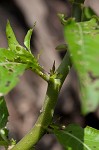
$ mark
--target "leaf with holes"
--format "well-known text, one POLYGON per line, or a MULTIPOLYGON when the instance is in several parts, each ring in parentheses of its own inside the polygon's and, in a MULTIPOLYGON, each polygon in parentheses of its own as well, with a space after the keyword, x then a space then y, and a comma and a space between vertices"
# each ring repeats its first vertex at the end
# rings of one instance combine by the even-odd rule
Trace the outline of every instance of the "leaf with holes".
POLYGON ((0 129, 4 128, 6 125, 8 121, 8 117, 9 115, 8 111, 5 100, 4 101, 4 97, 0 97, 0 129))
MULTIPOLYGON (((38 73, 41 72, 42 67, 39 64, 37 59, 28 51, 27 51, 25 47, 21 46, 16 39, 15 35, 10 25, 9 21, 8 20, 6 28, 6 32, 8 43, 9 48, 7 49, 1 48, 0 51, 0 96, 1 96, 8 93, 18 82, 19 78, 19 76, 23 74, 25 70, 25 69, 29 69, 29 68, 38 73)), ((30 40, 32 32, 30 29, 26 36, 25 41, 27 41, 28 42, 24 44, 28 47, 27 48, 30 48, 30 40)))
POLYGON ((25 64, 27 64, 28 67, 26 68, 31 68, 33 70, 38 70, 38 72, 42 70, 42 68, 38 62, 38 60, 28 51, 23 47, 21 46, 16 46, 16 52, 15 52, 17 56, 16 60, 15 61, 25 64))
MULTIPOLYGON (((15 54, 17 58, 14 58, 17 60, 14 60, 20 63, 28 64, 28 67, 33 68, 31 69, 41 71, 42 67, 39 65, 38 61, 34 56, 34 55, 30 53, 30 41, 33 29, 30 29, 26 35, 24 41, 25 46, 26 46, 29 51, 26 50, 26 48, 20 45, 17 40, 14 33, 9 21, 8 20, 6 27, 6 34, 8 42, 9 50, 14 51, 15 54)), ((35 28, 35 23, 34 26, 35 28)))
POLYGON ((9 21, 7 21, 6 30, 6 34, 9 48, 12 50, 15 50, 16 48, 16 46, 20 45, 18 42, 12 29, 9 21))
POLYGON ((26 69, 27 65, 28 64, 23 64, 19 62, 16 62, 15 59, 16 58, 18 59, 16 54, 15 52, 10 50, 11 51, 4 49, 0 49, 0 96, 7 94, 18 82, 18 80, 19 76, 23 74, 25 69, 26 69))
POLYGON ((93 111, 98 107, 99 103, 99 62, 99 23, 98 18, 93 17, 90 21, 76 23, 74 19, 69 19, 66 24, 64 28, 64 32, 66 41, 67 41, 71 59, 73 63, 76 70, 77 70, 78 76, 80 80, 81 90, 82 111, 85 114, 93 111))
POLYGON ((73 124, 69 125, 66 129, 62 130, 60 130, 56 128, 54 129, 54 133, 56 136, 58 140, 63 146, 65 149, 66 150, 99 150, 99 131, 93 128, 89 127, 87 127, 84 129, 77 125, 73 124))

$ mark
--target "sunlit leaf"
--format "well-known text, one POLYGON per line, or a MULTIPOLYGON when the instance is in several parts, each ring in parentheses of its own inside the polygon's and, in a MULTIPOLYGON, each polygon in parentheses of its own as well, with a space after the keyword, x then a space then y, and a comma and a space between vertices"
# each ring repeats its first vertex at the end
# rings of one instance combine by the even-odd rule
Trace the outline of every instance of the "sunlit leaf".
MULTIPOLYGON (((9 50, 14 51, 14 53, 17 58, 17 62, 21 63, 28 64, 29 67, 33 66, 32 67, 32 69, 35 69, 40 70, 41 68, 37 60, 34 56, 34 55, 30 53, 30 41, 32 33, 33 30, 36 24, 35 22, 34 25, 33 29, 30 29, 25 37, 24 43, 27 48, 29 51, 27 51, 25 47, 21 46, 16 39, 15 35, 11 26, 8 20, 6 28, 6 33, 8 42, 9 50)), ((16 59, 15 57, 14 59, 16 59)))
POLYGON ((19 45, 19 44, 12 29, 9 21, 7 21, 6 30, 6 34, 9 48, 12 50, 15 50, 17 45, 19 45))
POLYGON ((10 50, 11 51, 4 49, 0 49, 0 96, 7 94, 18 82, 19 80, 19 76, 23 74, 25 69, 27 66, 27 64, 23 64, 19 62, 15 61, 20 57, 17 56, 15 52, 10 50))
MULTIPOLYGON (((0 142, 3 141, 9 142, 8 141, 8 135, 9 131, 8 131, 7 127, 3 127, 5 128, 0 129, 0 142)), ((0 143, 0 145, 1 145, 1 144, 0 143)))
POLYGON ((25 64, 27 64, 28 67, 26 68, 32 68, 32 70, 36 70, 41 71, 42 67, 39 65, 38 61, 33 55, 33 54, 26 50, 24 47, 20 46, 16 46, 16 52, 18 59, 15 61, 25 64))
POLYGON ((30 42, 33 30, 34 29, 30 29, 27 33, 24 40, 24 44, 29 51, 30 51, 30 42))
MULTIPOLYGON (((40 72, 42 68, 39 64, 37 59, 24 47, 19 44, 18 41, 17 41, 12 28, 10 25, 9 21, 8 20, 6 28, 6 32, 8 43, 8 49, 1 48, 0 51, 0 96, 7 94, 12 89, 15 87, 19 80, 19 76, 23 74, 26 69, 32 69, 34 71, 39 73, 40 72)), ((31 31, 30 29, 25 38, 25 44, 28 49, 30 49, 30 37, 31 39, 32 29, 31 31)))
POLYGON ((36 23, 35 21, 33 28, 29 30, 28 31, 24 39, 24 44, 30 53, 31 53, 30 46, 30 42, 33 31, 36 24, 36 23))

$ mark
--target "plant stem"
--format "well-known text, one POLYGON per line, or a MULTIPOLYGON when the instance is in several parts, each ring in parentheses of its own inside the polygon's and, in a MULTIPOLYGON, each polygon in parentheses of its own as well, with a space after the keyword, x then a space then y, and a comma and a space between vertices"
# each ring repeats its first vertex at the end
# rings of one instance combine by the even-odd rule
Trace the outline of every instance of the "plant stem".
POLYGON ((49 77, 51 77, 47 74, 46 74, 41 71, 35 70, 31 70, 33 71, 37 74, 43 79, 48 82, 49 81, 49 77))
POLYGON ((49 81, 48 86, 48 87, 45 99, 44 105, 42 109, 42 111, 37 121, 34 126, 28 134, 17 144, 16 145, 13 149, 12 147, 12 150, 28 150, 33 147, 33 144, 34 146, 44 134, 48 125, 51 123, 53 115, 54 109, 56 102, 56 101, 58 97, 58 93, 57 84, 55 88, 54 83, 50 83, 49 81))
POLYGON ((68 74, 68 73, 70 70, 72 64, 71 63, 70 57, 68 52, 67 52, 64 57, 56 72, 61 75, 59 77, 61 83, 61 87, 63 83, 68 74))
POLYGON ((63 75, 59 77, 58 75, 56 76, 51 76, 49 81, 48 82, 48 86, 46 94, 44 103, 42 109, 42 110, 39 116, 37 121, 34 126, 27 135, 24 136, 23 139, 18 142, 12 149, 13 150, 30 150, 40 139, 46 132, 47 127, 51 124, 56 103, 57 101, 60 89, 69 71, 69 67, 67 66, 71 66, 70 59, 68 53, 67 53, 64 58, 62 62, 57 70, 57 72, 58 74, 62 74, 63 75))
POLYGON ((74 0, 72 3, 72 17, 74 17, 75 18, 77 22, 81 21, 82 17, 82 10, 81 6, 82 8, 81 4, 83 4, 85 0, 74 0))

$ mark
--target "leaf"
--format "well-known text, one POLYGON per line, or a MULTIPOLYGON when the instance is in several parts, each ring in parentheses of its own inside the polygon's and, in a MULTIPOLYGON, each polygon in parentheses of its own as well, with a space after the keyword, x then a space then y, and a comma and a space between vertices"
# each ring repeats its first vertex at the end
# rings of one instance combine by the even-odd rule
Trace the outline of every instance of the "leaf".
POLYGON ((84 131, 85 135, 85 138, 84 139, 86 144, 90 146, 91 148, 91 150, 99 150, 99 130, 97 130, 88 126, 87 126, 84 131))
POLYGON ((95 111, 95 110, 99 104, 99 63, 99 27, 98 23, 99 23, 97 18, 93 18, 89 21, 76 23, 74 19, 69 19, 67 22, 67 23, 64 28, 64 32, 66 41, 68 44, 68 46, 70 54, 71 59, 78 74, 79 80, 80 80, 81 92, 82 110, 83 114, 89 113, 90 112, 95 111))
MULTIPOLYGON (((39 64, 37 60, 34 56, 34 55, 30 53, 30 40, 33 29, 30 29, 25 37, 24 43, 25 41, 25 46, 27 47, 29 51, 27 51, 25 47, 21 46, 16 39, 15 35, 9 21, 8 20, 6 28, 6 32, 9 48, 9 50, 14 51, 15 55, 16 55, 17 59, 15 58, 13 59, 16 59, 17 62, 22 63, 28 64, 28 67, 33 68, 31 69, 40 71, 42 68, 39 64)), ((35 27, 36 23, 34 23, 34 27, 33 28, 35 27)))
POLYGON ((30 46, 30 42, 33 31, 36 24, 36 22, 35 22, 32 30, 31 28, 27 33, 24 40, 24 44, 30 53, 31 53, 30 46))
MULTIPOLYGON (((19 76, 23 74, 26 69, 31 69, 40 75, 42 68, 39 64, 37 59, 28 51, 24 47, 19 44, 10 25, 9 20, 7 23, 6 29, 6 33, 8 41, 8 45, 9 47, 8 49, 0 48, 0 96, 2 96, 6 94, 10 91, 15 87, 19 80, 19 76)), ((31 30, 30 30, 27 35, 26 38, 27 44, 25 45, 29 48, 30 48, 30 44, 31 30)))
POLYGON ((19 62, 16 62, 17 58, 18 60, 19 58, 16 54, 15 52, 10 50, 11 51, 4 49, 0 49, 0 96, 2 96, 6 94, 14 87, 15 87, 19 80, 19 78, 18 80, 19 76, 23 74, 27 66, 27 64, 23 64, 19 62))
POLYGON ((12 29, 9 21, 7 21, 6 30, 6 34, 9 48, 12 50, 15 50, 17 45, 19 45, 18 41, 17 41, 14 33, 12 29))
POLYGON ((9 115, 8 111, 5 100, 4 101, 4 97, 0 97, 0 129, 4 128, 6 125, 8 121, 8 117, 9 115))
POLYGON ((27 33, 24 40, 24 44, 29 51, 31 52, 30 49, 30 42, 33 30, 34 29, 30 29, 27 33))
POLYGON ((38 62, 38 60, 31 54, 33 53, 31 53, 25 49, 25 48, 21 46, 17 46, 16 48, 16 52, 18 57, 19 58, 15 60, 21 63, 26 64, 27 64, 28 67, 26 68, 31 68, 33 70, 38 70, 38 72, 42 70, 42 68, 38 62))
POLYGON ((66 150, 99 150, 99 130, 93 129, 95 128, 87 127, 84 129, 77 125, 72 124, 70 125, 65 129, 63 130, 56 129, 55 127, 54 132, 54 133, 56 136, 58 140, 63 146, 65 149, 66 150))
POLYGON ((94 14, 95 16, 95 14, 92 9, 88 7, 84 7, 83 10, 83 16, 84 20, 86 20, 91 19, 94 14))
MULTIPOLYGON (((1 129, 0 130, 0 142, 3 141, 9 142, 8 141, 8 134, 9 132, 7 128, 6 127, 1 129)), ((1 145, 1 144, 0 143, 0 145, 1 145)))

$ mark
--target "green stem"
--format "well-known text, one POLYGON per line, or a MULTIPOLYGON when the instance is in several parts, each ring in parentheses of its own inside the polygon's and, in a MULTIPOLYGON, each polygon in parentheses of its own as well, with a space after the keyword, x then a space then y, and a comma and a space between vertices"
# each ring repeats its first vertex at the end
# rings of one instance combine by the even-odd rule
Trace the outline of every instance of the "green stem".
POLYGON ((56 103, 57 101, 60 89, 69 71, 70 61, 68 53, 67 53, 64 58, 62 62, 57 70, 57 72, 58 74, 62 74, 63 75, 59 77, 58 75, 56 76, 51 76, 48 82, 48 86, 43 107, 39 117, 38 118, 38 119, 34 126, 27 135, 26 134, 24 138, 23 136, 23 139, 18 142, 12 149, 13 150, 30 150, 41 138, 46 132, 47 127, 51 124, 56 103))
POLYGON ((50 83, 49 81, 48 86, 47 93, 45 99, 44 105, 42 109, 41 113, 36 123, 29 133, 18 143, 16 145, 13 149, 12 147, 12 150, 28 150, 33 147, 33 144, 34 146, 44 134, 48 125, 51 123, 53 115, 54 109, 56 102, 56 101, 58 97, 58 92, 57 85, 55 88, 54 83, 50 83))
POLYGON ((61 63, 56 72, 61 75, 59 77, 61 83, 61 87, 63 83, 68 74, 68 73, 70 70, 72 64, 71 63, 70 57, 68 52, 67 52, 64 57, 61 63))
POLYGON ((72 17, 74 17, 75 18, 77 22, 81 21, 82 15, 82 7, 81 9, 82 6, 80 5, 84 3, 84 0, 74 0, 72 4, 72 17))
POLYGON ((42 72, 43 71, 35 70, 31 70, 33 71, 43 79, 48 82, 49 80, 50 75, 49 77, 49 75, 42 72))

